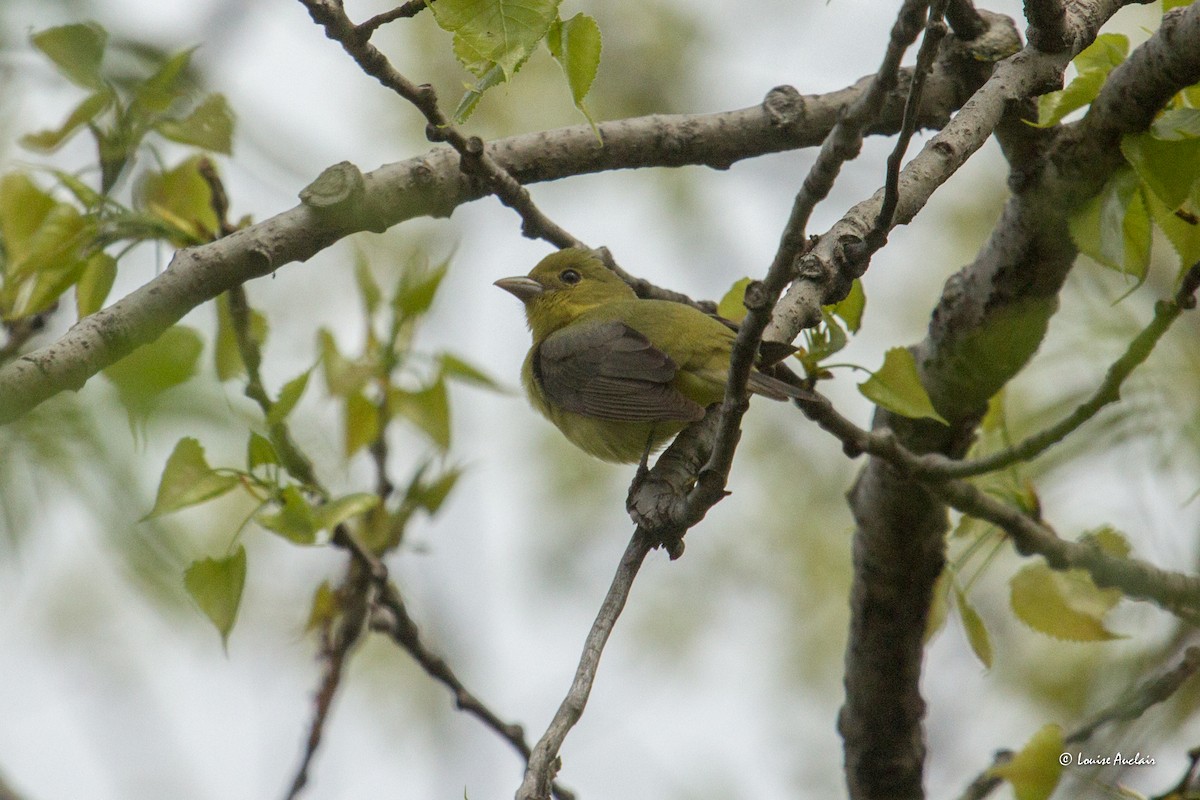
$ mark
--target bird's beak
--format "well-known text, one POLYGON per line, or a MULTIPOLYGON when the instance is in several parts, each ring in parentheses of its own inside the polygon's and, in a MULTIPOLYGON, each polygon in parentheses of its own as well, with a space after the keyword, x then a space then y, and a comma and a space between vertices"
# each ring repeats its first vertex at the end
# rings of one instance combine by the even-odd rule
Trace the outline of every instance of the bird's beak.
POLYGON ((522 276, 504 278, 494 282, 495 285, 514 295, 523 302, 527 302, 543 293, 544 287, 532 278, 522 276))

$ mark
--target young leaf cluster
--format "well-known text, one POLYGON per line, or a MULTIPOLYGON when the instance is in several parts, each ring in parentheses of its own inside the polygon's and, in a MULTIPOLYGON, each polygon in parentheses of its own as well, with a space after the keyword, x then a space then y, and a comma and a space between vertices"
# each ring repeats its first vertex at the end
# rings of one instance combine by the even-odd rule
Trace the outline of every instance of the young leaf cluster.
MULTIPOLYGON (((377 556, 399 546, 409 522, 418 511, 432 516, 439 510, 460 476, 461 468, 444 465, 451 429, 447 382, 456 380, 490 388, 497 387, 487 375, 456 355, 441 353, 431 356, 412 349, 417 326, 431 306, 448 265, 446 261, 432 267, 415 257, 402 270, 387 299, 364 258, 356 263, 356 278, 366 325, 363 352, 350 357, 339 350, 332 332, 322 328, 318 334, 319 364, 283 384, 273 400, 259 384, 256 362, 267 337, 268 325, 262 314, 227 297, 219 301, 215 363, 222 381, 245 376, 256 397, 262 397, 264 432, 248 432, 245 467, 211 467, 198 440, 187 436, 178 442, 162 473, 154 507, 147 516, 155 517, 199 504, 241 489, 255 502, 248 521, 297 545, 324 544, 337 534, 345 535, 377 556), (374 490, 331 496, 316 478, 314 467, 290 437, 288 422, 319 366, 330 397, 342 407, 344 456, 348 460, 366 448, 375 460, 379 479, 374 490), (389 478, 388 432, 401 422, 420 432, 432 449, 418 463, 404 486, 395 488, 389 478)), ((195 561, 185 575, 184 586, 225 639, 233 626, 245 574, 245 554, 239 542, 244 525, 235 533, 231 552, 222 558, 195 561)))
POLYGON ((57 169, 47 170, 55 182, 47 189, 28 168, 0 176, 0 318, 11 331, 14 324, 54 310, 65 293, 74 286, 76 311, 81 318, 102 308, 113 285, 120 257, 138 242, 157 239, 178 247, 213 240, 218 229, 210 188, 201 171, 216 168, 199 154, 172 165, 143 170, 126 205, 112 192, 146 148, 149 135, 219 153, 230 153, 233 117, 222 95, 209 94, 194 102, 190 67, 191 49, 163 59, 144 79, 116 78, 106 69, 107 33, 97 24, 66 25, 33 34, 32 43, 50 60, 65 79, 90 92, 57 128, 26 135, 21 141, 25 147, 48 154, 85 131, 95 144, 99 169, 98 186, 78 175, 57 169))
MULTIPOLYGON (((1152 228, 1158 227, 1175 250, 1183 271, 1200 258, 1200 85, 1193 85, 1176 94, 1147 131, 1124 136, 1120 148, 1127 164, 1112 175, 1101 192, 1082 206, 1069 220, 1072 241, 1084 253, 1101 264, 1134 278, 1138 285, 1144 281, 1150 261, 1152 228)), ((1123 34, 1102 34, 1073 60, 1078 74, 1066 88, 1039 98, 1039 126, 1056 125, 1068 114, 1093 102, 1111 71, 1125 61, 1129 51, 1129 41, 1123 34)))
POLYGON ((455 120, 460 123, 470 116, 487 90, 511 80, 532 54, 539 42, 545 41, 550 53, 562 68, 575 105, 594 126, 593 120, 584 103, 596 75, 601 55, 601 33, 595 20, 582 12, 564 21, 559 15, 560 0, 439 0, 428 4, 440 27, 453 34, 453 51, 458 60, 477 80, 468 88, 455 110, 455 120))

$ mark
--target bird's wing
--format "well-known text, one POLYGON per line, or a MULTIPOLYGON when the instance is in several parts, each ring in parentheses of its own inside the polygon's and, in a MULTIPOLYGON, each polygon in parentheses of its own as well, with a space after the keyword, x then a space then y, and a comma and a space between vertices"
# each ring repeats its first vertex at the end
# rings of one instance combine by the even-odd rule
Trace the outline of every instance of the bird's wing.
POLYGON ((546 338, 538 347, 533 360, 534 374, 549 402, 565 410, 599 419, 629 421, 693 421, 704 417, 704 408, 683 395, 671 385, 678 368, 667 354, 653 346, 645 336, 619 321, 571 324, 546 338))

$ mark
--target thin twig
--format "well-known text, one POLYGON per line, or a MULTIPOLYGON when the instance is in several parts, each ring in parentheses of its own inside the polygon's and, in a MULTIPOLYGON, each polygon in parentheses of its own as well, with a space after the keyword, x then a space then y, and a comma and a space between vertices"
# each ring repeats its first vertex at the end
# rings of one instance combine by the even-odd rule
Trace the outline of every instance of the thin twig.
POLYGON ((578 667, 570 688, 547 729, 533 749, 523 781, 516 794, 517 800, 542 800, 549 796, 552 781, 560 765, 558 753, 566 736, 582 715, 594 681, 602 652, 629 595, 634 580, 645 558, 654 545, 653 540, 640 529, 635 532, 626 549, 596 619, 587 635, 578 667))
MULTIPOLYGON (((475 717, 509 743, 522 757, 528 766, 532 754, 521 725, 504 721, 475 695, 468 690, 443 658, 430 651, 421 638, 419 629, 409 613, 403 599, 394 586, 388 584, 382 591, 370 620, 371 629, 388 636, 407 653, 433 678, 447 687, 453 695, 457 708, 475 717)), ((555 782, 550 786, 554 796, 560 800, 574 800, 574 793, 555 782)))
POLYGON ((792 259, 798 255, 806 235, 808 221, 817 204, 828 195, 844 163, 858 156, 865 131, 878 115, 887 96, 897 85, 901 58, 920 32, 924 21, 928 0, 905 0, 891 31, 888 45, 880 68, 872 79, 869 89, 850 106, 824 141, 817 157, 794 201, 781 250, 791 252, 792 259))
POLYGON ((399 6, 388 11, 375 15, 356 27, 356 32, 364 41, 370 38, 376 30, 384 25, 399 19, 412 18, 427 6, 426 0, 409 0, 399 6))
MULTIPOLYGON (((965 480, 926 481, 923 486, 947 505, 963 513, 995 524, 1006 532, 1021 555, 1042 555, 1051 568, 1059 571, 1077 568, 1087 571, 1098 587, 1118 587, 1128 598, 1151 601, 1191 623, 1200 622, 1200 577, 1161 569, 1138 559, 1110 555, 1090 544, 1063 540, 1052 528, 1022 510, 998 500, 965 480)), ((852 457, 864 453, 883 459, 908 477, 920 480, 923 458, 904 447, 888 429, 873 432, 862 429, 836 411, 826 397, 814 393, 813 399, 797 401, 804 413, 843 442, 843 450, 852 457)))
POLYGON ((323 674, 316 694, 313 714, 301 759, 284 800, 295 800, 307 784, 311 765, 321 741, 325 724, 334 699, 340 687, 346 661, 355 644, 360 641, 369 607, 368 596, 373 580, 372 574, 356 559, 351 559, 347 567, 347 575, 338 591, 340 615, 324 623, 319 658, 323 665, 323 674))
POLYGON ((922 28, 927 0, 906 0, 893 27, 881 68, 872 81, 870 87, 850 108, 826 138, 816 162, 796 195, 776 253, 764 279, 747 286, 744 298, 747 314, 741 323, 731 354, 729 373, 711 454, 685 501, 685 524, 692 525, 727 494, 725 488, 740 434, 740 423, 748 407, 747 382, 757 357, 763 333, 772 318, 772 310, 789 282, 795 277, 795 261, 805 251, 807 221, 817 203, 827 195, 843 163, 858 154, 865 129, 874 121, 888 92, 897 84, 900 58, 922 28))
MULTIPOLYGON (((432 655, 420 640, 418 630, 394 586, 388 580, 388 571, 376 554, 359 542, 346 524, 336 525, 330 542, 351 554, 347 575, 338 593, 340 614, 335 624, 327 621, 320 654, 324 669, 302 758, 289 789, 286 800, 294 800, 307 783, 309 769, 319 747, 332 702, 340 686, 345 663, 354 644, 360 640, 368 612, 385 606, 391 614, 375 616, 394 621, 390 628, 372 618, 372 624, 384 630, 434 678, 454 690, 458 707, 478 718, 513 744, 528 762, 529 750, 519 726, 505 723, 461 684, 444 660, 432 655)), ((243 286, 236 286, 228 294, 235 338, 247 372, 246 394, 259 405, 264 415, 269 415, 274 405, 261 379, 261 350, 250 334, 250 312, 243 286)), ((271 425, 271 438, 290 473, 302 481, 321 503, 329 494, 318 480, 310 460, 293 441, 285 421, 271 425)), ((202 163, 200 171, 211 187, 212 204, 224 235, 233 231, 227 220, 228 202, 224 188, 211 163, 202 163)), ((387 472, 387 445, 384 433, 386 419, 371 449, 377 470, 377 490, 382 504, 394 489, 387 472)), ((570 791, 555 785, 555 796, 562 800, 574 800, 570 791)))
POLYGON ((917 55, 916 62, 905 105, 902 124, 896 143, 887 160, 887 168, 883 199, 875 225, 868 235, 868 243, 877 248, 886 241, 899 199, 899 177, 901 164, 915 130, 924 87, 938 51, 939 44, 947 33, 947 25, 942 19, 948 0, 934 0, 930 5, 923 39, 917 55))
POLYGON ((445 142, 460 154, 462 172, 481 179, 503 204, 515 210, 522 218, 522 233, 529 238, 541 238, 561 248, 586 246, 578 239, 555 223, 538 209, 527 190, 491 156, 481 138, 464 136, 440 108, 434 88, 427 84, 414 84, 394 68, 383 54, 361 35, 340 4, 334 0, 300 0, 316 23, 322 26, 329 38, 338 41, 363 71, 414 105, 427 120, 426 135, 431 141, 445 142))
MULTIPOLYGON (((1102 711, 1091 720, 1073 731, 1064 738, 1064 744, 1080 744, 1091 738, 1100 727, 1109 723, 1136 720, 1152 707, 1165 701, 1181 688, 1186 681, 1200 669, 1200 647, 1192 646, 1186 649, 1180 662, 1165 672, 1146 681, 1102 711)), ((999 752, 992 764, 977 777, 960 796, 960 800, 983 800, 1004 781, 994 774, 994 768, 1012 759, 1012 752, 1005 750, 999 752)))
POLYGON ((1120 389, 1131 373, 1147 359, 1159 341, 1185 309, 1193 308, 1196 303, 1195 293, 1200 280, 1200 262, 1189 268, 1173 300, 1156 302, 1153 319, 1132 340, 1125 351, 1108 369, 1104 379, 1092 395, 1062 420, 1006 449, 984 457, 970 460, 955 460, 933 452, 924 456, 921 478, 932 480, 971 477, 995 471, 1036 457, 1093 418, 1101 409, 1120 400, 1120 389))

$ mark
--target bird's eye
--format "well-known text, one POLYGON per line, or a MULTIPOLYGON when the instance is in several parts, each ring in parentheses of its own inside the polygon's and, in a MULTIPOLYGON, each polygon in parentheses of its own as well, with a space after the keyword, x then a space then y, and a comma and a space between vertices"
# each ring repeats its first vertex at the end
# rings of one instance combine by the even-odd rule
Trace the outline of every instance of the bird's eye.
POLYGON ((581 279, 581 276, 579 272, 573 269, 566 269, 560 273, 559 277, 562 282, 569 285, 574 285, 579 283, 581 279))

